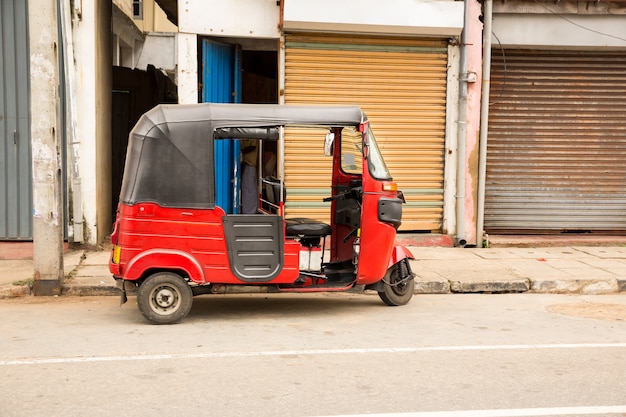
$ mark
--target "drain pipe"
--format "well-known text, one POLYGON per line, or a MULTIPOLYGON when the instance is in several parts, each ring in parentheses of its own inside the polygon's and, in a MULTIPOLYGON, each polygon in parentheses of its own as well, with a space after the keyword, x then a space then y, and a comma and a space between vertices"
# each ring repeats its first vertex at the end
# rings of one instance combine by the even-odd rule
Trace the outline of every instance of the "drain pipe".
POLYGON ((478 244, 482 247, 485 243, 484 222, 485 189, 486 179, 486 166, 488 131, 488 125, 489 105, 490 87, 492 20, 492 0, 483 0, 483 16, 484 20, 483 33, 483 56, 481 110, 480 123, 478 167, 477 208, 476 235, 478 244))
POLYGON ((73 242, 79 243, 83 242, 83 222, 82 199, 82 187, 79 166, 80 144, 76 136, 76 106, 75 102, 76 94, 75 80, 74 53, 72 35, 72 26, 71 19, 72 11, 69 2, 62 1, 58 1, 61 25, 61 34, 63 45, 65 62, 63 64, 66 81, 66 108, 63 110, 67 113, 68 120, 66 131, 68 135, 71 152, 72 178, 72 196, 73 242))
POLYGON ((461 36, 460 53, 459 86, 459 106, 457 140, 457 171, 456 214, 456 232, 455 245, 463 247, 467 244, 465 233, 465 207, 466 153, 467 119, 468 70, 467 67, 467 31, 469 20, 469 7, 468 0, 464 0, 464 15, 463 28, 461 36))

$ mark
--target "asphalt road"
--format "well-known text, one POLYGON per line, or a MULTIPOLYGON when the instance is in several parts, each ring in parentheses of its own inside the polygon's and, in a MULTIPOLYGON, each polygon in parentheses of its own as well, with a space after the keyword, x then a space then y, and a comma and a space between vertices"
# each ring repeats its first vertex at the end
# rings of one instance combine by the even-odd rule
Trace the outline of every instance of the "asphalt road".
POLYGON ((117 297, 88 297, 30 298, 0 301, 0 416, 64 416, 321 416, 380 415, 432 417, 465 416, 626 415, 626 295, 574 296, 527 294, 493 295, 419 295, 405 307, 385 307, 377 296, 349 294, 281 295, 202 296, 195 298, 191 314, 180 324, 165 326, 149 325, 138 311, 133 297, 121 308, 117 297))

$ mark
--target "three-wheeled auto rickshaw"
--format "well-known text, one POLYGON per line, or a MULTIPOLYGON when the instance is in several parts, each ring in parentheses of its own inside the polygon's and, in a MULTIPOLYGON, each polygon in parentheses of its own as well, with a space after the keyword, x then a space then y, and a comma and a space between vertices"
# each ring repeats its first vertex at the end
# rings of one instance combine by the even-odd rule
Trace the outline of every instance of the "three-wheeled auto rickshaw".
POLYGON ((351 106, 321 106, 212 104, 159 105, 142 116, 130 134, 120 198, 111 240, 113 245, 109 268, 122 291, 122 304, 126 301, 127 285, 136 285, 139 311, 152 323, 163 324, 176 322, 188 315, 194 295, 235 292, 233 286, 241 286, 237 291, 303 293, 357 289, 377 291, 384 304, 394 306, 407 304, 413 295, 414 277, 408 261, 414 257, 405 247, 395 245, 396 231, 400 224, 404 198, 389 173, 365 115, 360 108, 351 106), (278 168, 276 176, 262 177, 260 168, 258 186, 260 203, 254 214, 229 213, 216 203, 214 146, 219 140, 255 140, 262 146, 271 142, 277 153, 278 168), (303 129, 308 127, 320 130, 318 151, 327 155, 332 174, 324 206, 329 210, 328 223, 317 219, 284 216, 290 196, 285 181, 285 129, 303 129))

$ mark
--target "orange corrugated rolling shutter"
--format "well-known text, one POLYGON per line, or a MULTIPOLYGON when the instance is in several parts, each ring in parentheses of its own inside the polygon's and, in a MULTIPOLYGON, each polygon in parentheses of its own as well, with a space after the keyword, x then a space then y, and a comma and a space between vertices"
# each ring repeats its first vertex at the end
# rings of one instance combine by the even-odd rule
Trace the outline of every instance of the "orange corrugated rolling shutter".
MULTIPOLYGON (((285 48, 285 77, 284 98, 286 104, 355 104, 361 106, 367 114, 391 173, 406 197, 407 203, 403 208, 403 222, 401 230, 441 231, 443 207, 444 151, 447 66, 447 41, 439 39, 432 39, 309 34, 287 34, 285 48)), ((330 159, 321 156, 324 134, 290 130, 286 132, 285 182, 289 193, 286 209, 289 216, 306 216, 328 221, 327 205, 321 199, 330 194, 330 159)))

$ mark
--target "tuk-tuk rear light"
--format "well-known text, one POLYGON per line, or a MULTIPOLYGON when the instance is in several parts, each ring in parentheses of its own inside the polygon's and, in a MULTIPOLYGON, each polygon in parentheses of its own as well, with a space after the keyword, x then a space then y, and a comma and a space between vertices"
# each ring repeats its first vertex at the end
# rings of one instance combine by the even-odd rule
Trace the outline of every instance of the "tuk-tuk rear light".
POLYGON ((115 264, 119 264, 121 259, 121 246, 117 245, 115 245, 113 249, 113 251, 112 262, 115 264))
POLYGON ((397 191, 397 184, 394 182, 385 182, 382 187, 383 191, 397 191))

